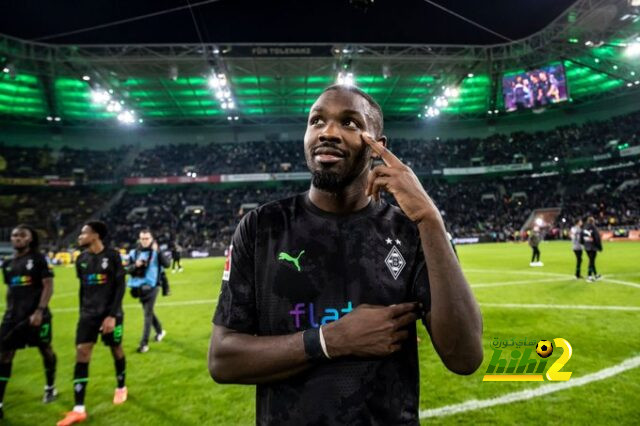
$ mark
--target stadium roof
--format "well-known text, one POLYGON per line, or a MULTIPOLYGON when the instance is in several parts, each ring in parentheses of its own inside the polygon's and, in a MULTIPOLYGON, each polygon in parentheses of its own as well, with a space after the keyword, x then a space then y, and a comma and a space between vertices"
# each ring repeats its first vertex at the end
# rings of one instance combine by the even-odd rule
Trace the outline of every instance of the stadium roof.
POLYGON ((126 111, 133 111, 130 121, 142 120, 149 125, 255 123, 278 123, 304 120, 309 106, 323 88, 335 82, 339 72, 347 79, 351 73, 356 84, 380 101, 388 121, 422 121, 426 109, 449 88, 458 88, 458 96, 449 98, 438 119, 492 118, 502 109, 501 78, 506 73, 561 62, 565 66, 572 102, 584 102, 639 88, 640 60, 625 55, 630 44, 640 41, 640 11, 627 0, 579 0, 542 30, 522 40, 490 44, 342 43, 211 43, 94 45, 52 44, 0 36, 0 65, 5 72, 0 73, 0 115, 6 119, 57 125, 103 125, 111 123, 126 111), (224 75, 223 80, 212 81, 212 75, 224 75), (96 92, 103 95, 102 103, 95 101, 96 92))
POLYGON ((3 5, 3 13, 0 17, 0 32, 27 40, 70 44, 136 44, 221 42, 242 43, 294 42, 301 43, 351 43, 492 44, 504 41, 501 37, 473 26, 467 22, 437 7, 441 3, 453 12, 477 22, 511 39, 522 39, 542 29, 571 5, 576 0, 491 0, 478 7, 478 1, 462 0, 451 2, 439 0, 326 0, 316 1, 282 0, 261 1, 255 0, 158 0, 154 1, 130 0, 126 2, 50 2, 16 1, 3 5), (53 37, 51 36, 180 7, 174 11, 112 26, 53 37), (199 25, 196 31, 194 20, 199 25))

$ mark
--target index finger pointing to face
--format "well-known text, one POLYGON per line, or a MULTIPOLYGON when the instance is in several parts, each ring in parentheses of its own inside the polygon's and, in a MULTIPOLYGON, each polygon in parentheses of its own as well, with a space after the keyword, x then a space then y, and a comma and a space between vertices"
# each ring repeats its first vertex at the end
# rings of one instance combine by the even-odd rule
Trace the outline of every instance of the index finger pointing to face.
POLYGON ((380 156, 387 166, 391 167, 403 165, 402 161, 392 153, 383 145, 379 143, 367 132, 362 132, 362 139, 380 156))

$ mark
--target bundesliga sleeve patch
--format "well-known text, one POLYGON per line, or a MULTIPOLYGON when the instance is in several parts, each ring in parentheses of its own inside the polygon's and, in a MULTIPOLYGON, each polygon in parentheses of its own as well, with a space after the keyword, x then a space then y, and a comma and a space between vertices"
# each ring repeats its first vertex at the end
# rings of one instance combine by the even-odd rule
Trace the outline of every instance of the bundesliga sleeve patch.
POLYGON ((227 249, 225 265, 222 280, 224 281, 228 281, 230 276, 231 262, 231 260, 233 245, 230 245, 228 249, 227 249))

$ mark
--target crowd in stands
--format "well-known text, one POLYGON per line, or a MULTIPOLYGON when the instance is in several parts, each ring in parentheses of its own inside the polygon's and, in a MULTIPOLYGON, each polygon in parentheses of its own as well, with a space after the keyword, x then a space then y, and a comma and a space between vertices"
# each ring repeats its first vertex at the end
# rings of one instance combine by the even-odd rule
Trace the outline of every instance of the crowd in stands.
POLYGON ((66 147, 56 150, 46 147, 30 147, 8 146, 0 143, 0 176, 13 177, 41 177, 45 176, 74 177, 74 175, 83 175, 88 180, 101 179, 112 179, 117 177, 115 173, 118 165, 120 164, 129 148, 126 146, 118 149, 102 150, 74 149, 66 147))
POLYGON ((191 185, 178 189, 156 188, 144 193, 128 193, 108 211, 104 213, 102 219, 111 225, 111 239, 123 248, 135 244, 139 230, 147 227, 153 230, 157 240, 170 246, 176 244, 185 248, 223 252, 228 245, 238 222, 253 204, 262 204, 306 190, 308 183, 291 183, 285 186, 276 188, 253 186, 229 189, 218 189, 209 186, 191 185), (250 205, 243 208, 243 204, 250 205))
MULTIPOLYGON (((508 240, 516 237, 521 226, 535 208, 558 206, 568 228, 576 217, 595 215, 599 227, 638 226, 640 215, 640 185, 631 186, 623 191, 617 190, 622 182, 640 178, 637 165, 600 172, 586 171, 572 174, 568 170, 540 175, 528 171, 506 177, 472 176, 454 182, 428 172, 445 167, 535 162, 590 156, 615 152, 620 149, 640 145, 640 112, 603 121, 560 127, 549 131, 530 133, 523 132, 479 138, 442 141, 434 140, 391 140, 390 149, 418 173, 423 172, 424 185, 442 211, 453 236, 485 236, 492 240, 508 240)), ((44 175, 72 176, 74 169, 83 168, 89 180, 122 178, 121 169, 129 176, 182 176, 192 172, 200 176, 221 173, 261 173, 307 171, 301 141, 259 141, 253 142, 162 145, 140 151, 130 167, 119 167, 132 148, 96 151, 65 148, 55 151, 48 148, 24 148, 0 145, 0 177, 36 177, 44 175)), ((253 184, 231 188, 206 185, 185 185, 179 188, 151 188, 141 192, 129 191, 102 217, 112 225, 114 241, 122 245, 132 244, 140 227, 152 227, 161 241, 189 248, 221 250, 228 244, 236 224, 245 210, 241 206, 248 203, 259 204, 306 190, 308 182, 288 182, 275 187, 253 184)), ((37 223, 55 242, 96 211, 110 196, 84 188, 67 189, 45 188, 24 191, 9 187, 0 191, 0 232, 19 222, 37 223)), ((624 161, 616 158, 597 163, 606 167, 624 161)), ((624 159, 636 161, 635 156, 624 159)))
MULTIPOLYGON (((417 172, 426 172, 447 167, 457 167, 551 161, 613 153, 622 145, 630 147, 640 145, 640 112, 601 121, 563 126, 550 130, 530 133, 516 132, 508 135, 497 134, 484 138, 469 138, 452 140, 396 139, 391 135, 390 149, 417 172)), ((250 142, 165 145, 141 151, 129 176, 182 176, 191 171, 201 175, 232 173, 263 173, 307 171, 302 141, 250 142)))
POLYGON ((112 195, 112 191, 99 192, 87 187, 60 188, 42 187, 29 187, 17 189, 0 187, 0 240, 8 241, 12 225, 22 223, 32 224, 40 231, 45 241, 52 246, 58 246, 62 241, 63 237, 74 231, 81 223, 97 211, 112 195))
MULTIPOLYGON (((4 171, 0 166, 0 175, 11 177, 54 175, 71 176, 74 169, 84 169, 89 179, 106 179, 149 176, 184 176, 194 171, 199 176, 213 174, 294 172, 307 171, 302 141, 286 141, 220 142, 160 145, 140 151, 130 167, 117 176, 116 170, 130 147, 108 150, 81 150, 66 148, 55 150, 44 148, 0 146, 5 165, 4 171)), ((550 161, 613 153, 621 146, 631 147, 640 145, 640 111, 606 120, 558 127, 552 130, 527 133, 495 134, 485 138, 469 138, 452 140, 396 139, 390 134, 390 149, 417 172, 428 172, 446 167, 456 167, 550 161)))
MULTIPOLYGON (((519 238, 520 229, 533 210, 544 207, 561 207, 558 226, 569 228, 575 219, 593 215, 601 229, 611 229, 618 226, 640 227, 640 185, 632 186, 620 192, 616 191, 624 181, 640 178, 638 171, 628 168, 597 173, 588 172, 572 175, 558 175, 543 177, 531 177, 530 173, 517 176, 490 178, 480 181, 474 178, 454 183, 432 179, 424 180, 423 184, 441 211, 452 235, 456 237, 481 237, 494 241, 505 241, 519 238), (594 184, 598 190, 585 193, 594 184)), ((243 188, 221 189, 197 185, 188 185, 179 189, 152 189, 144 193, 129 193, 102 218, 114 228, 114 238, 121 247, 133 244, 140 229, 146 226, 152 227, 159 240, 170 244, 177 243, 184 248, 221 252, 229 243, 235 227, 246 210, 242 205, 254 203, 258 205, 306 191, 309 182, 286 183, 274 188, 254 184, 243 188), (139 207, 143 208, 139 215, 129 214, 139 207)), ((387 195, 386 199, 394 204, 394 199, 387 195)))

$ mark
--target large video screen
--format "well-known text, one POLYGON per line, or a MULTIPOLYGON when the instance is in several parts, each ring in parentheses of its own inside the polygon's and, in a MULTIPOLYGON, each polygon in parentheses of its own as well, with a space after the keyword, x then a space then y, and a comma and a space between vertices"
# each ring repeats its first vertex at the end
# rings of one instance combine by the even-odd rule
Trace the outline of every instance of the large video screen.
POLYGON ((541 108, 553 104, 567 100, 568 97, 566 79, 563 65, 559 63, 537 69, 516 74, 511 74, 503 76, 503 90, 505 109, 507 112, 520 110, 541 108))

